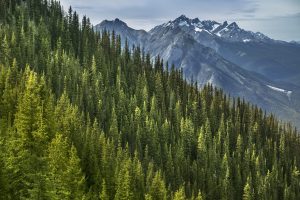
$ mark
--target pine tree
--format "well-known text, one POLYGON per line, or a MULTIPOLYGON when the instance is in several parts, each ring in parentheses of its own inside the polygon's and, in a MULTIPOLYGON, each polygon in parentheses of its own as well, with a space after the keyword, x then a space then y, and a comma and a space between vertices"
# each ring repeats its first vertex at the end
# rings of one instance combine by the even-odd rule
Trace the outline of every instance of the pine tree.
POLYGON ((10 64, 10 54, 11 54, 9 45, 8 40, 6 35, 5 35, 1 43, 0 50, 0 61, 1 63, 6 65, 6 66, 10 64))
POLYGON ((107 192, 106 184, 105 180, 103 180, 101 193, 100 194, 100 199, 103 200, 109 200, 110 199, 107 192))
POLYGON ((201 88, 184 76, 183 70, 177 70, 173 64, 171 70, 158 55, 152 64, 150 54, 142 51, 140 47, 130 47, 126 40, 123 51, 121 37, 108 31, 96 32, 86 16, 79 24, 80 16, 70 8, 67 14, 58 1, 14 0, 0 0, 0 193, 0 199, 107 199, 242 199, 299 199, 300 142, 297 131, 290 125, 278 121, 274 115, 265 113, 259 108, 250 104, 239 98, 232 98, 210 84, 201 88))
POLYGON ((12 136, 9 141, 8 152, 9 152, 7 166, 8 170, 12 175, 10 181, 10 185, 14 198, 20 197, 21 198, 41 198, 44 192, 44 186, 45 182, 43 173, 45 169, 45 150, 50 136, 47 130, 47 120, 43 111, 48 109, 42 104, 47 96, 44 96, 43 92, 44 82, 38 80, 37 74, 31 71, 27 68, 24 77, 26 81, 25 88, 21 98, 19 99, 15 122, 16 132, 11 132, 12 136))
POLYGON ((180 189, 176 191, 174 196, 174 200, 185 200, 186 198, 183 186, 179 188, 180 189))
POLYGON ((110 127, 109 131, 109 135, 116 143, 119 137, 119 133, 118 126, 117 117, 115 109, 114 104, 113 105, 111 117, 110 127))
POLYGON ((82 172, 81 173, 80 161, 77 155, 77 152, 74 146, 69 146, 67 139, 62 136, 61 134, 57 134, 49 146, 48 151, 49 153, 47 159, 48 163, 47 184, 47 191, 49 198, 54 199, 82 199, 84 194, 84 178, 82 172))
POLYGON ((183 143, 186 156, 192 156, 192 152, 194 151, 194 147, 196 146, 196 140, 194 136, 194 131, 192 121, 188 119, 182 119, 181 122, 181 136, 183 139, 184 145, 183 143))
POLYGON ((249 177, 248 176, 247 181, 244 187, 243 198, 243 200, 250 200, 254 199, 253 192, 251 184, 251 181, 249 177))
POLYGON ((1 134, 3 134, 0 132, 0 164, 0 191, 1 195, 0 199, 3 200, 8 199, 8 190, 7 192, 8 186, 8 177, 7 177, 5 165, 4 160, 5 157, 3 145, 4 145, 3 138, 1 134))
POLYGON ((199 191, 197 197, 196 196, 195 200, 203 200, 204 199, 202 195, 201 191, 199 191))
POLYGON ((114 199, 117 200, 129 200, 134 199, 132 188, 132 177, 130 171, 131 165, 131 161, 129 160, 125 160, 125 162, 120 170, 118 175, 118 179, 116 193, 114 199))
POLYGON ((156 172, 150 186, 148 193, 146 196, 147 199, 158 200, 163 200, 167 199, 167 192, 165 186, 165 184, 161 177, 161 172, 159 171, 157 172, 156 172))

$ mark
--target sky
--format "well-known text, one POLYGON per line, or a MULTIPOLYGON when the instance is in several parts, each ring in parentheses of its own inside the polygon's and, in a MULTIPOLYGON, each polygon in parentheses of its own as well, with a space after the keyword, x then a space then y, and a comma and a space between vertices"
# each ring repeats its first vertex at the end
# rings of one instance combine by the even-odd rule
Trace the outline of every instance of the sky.
POLYGON ((71 4, 73 9, 77 11, 81 16, 86 15, 90 18, 92 23, 95 25, 106 19, 111 20, 118 18, 125 22, 132 28, 139 29, 149 30, 157 25, 173 20, 183 14, 190 18, 194 18, 198 17, 201 20, 215 20, 219 22, 227 21, 230 22, 237 22, 240 27, 246 30, 250 30, 255 32, 259 31, 274 39, 289 41, 300 41, 300 0, 59 0, 66 11, 71 4))

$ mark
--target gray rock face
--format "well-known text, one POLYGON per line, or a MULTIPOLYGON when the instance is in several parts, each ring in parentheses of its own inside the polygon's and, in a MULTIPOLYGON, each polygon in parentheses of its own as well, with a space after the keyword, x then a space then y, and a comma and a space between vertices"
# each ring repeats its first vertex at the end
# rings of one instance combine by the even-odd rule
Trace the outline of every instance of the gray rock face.
POLYGON ((125 43, 125 38, 127 39, 128 43, 130 46, 135 45, 142 45, 143 38, 146 38, 148 34, 146 31, 142 30, 135 30, 129 27, 128 27, 126 23, 116 18, 115 20, 111 21, 105 20, 103 21, 99 24, 94 27, 96 31, 98 31, 100 32, 104 30, 111 31, 115 30, 114 31, 123 38, 122 43, 123 46, 125 43))
POLYGON ((285 121, 290 121, 300 128, 300 45, 296 43, 290 43, 271 39, 261 33, 256 33, 241 29, 235 22, 228 24, 226 21, 222 23, 208 20, 201 22, 198 18, 190 19, 183 15, 176 19, 155 27, 148 32, 141 30, 134 30, 118 19, 111 21, 106 20, 95 26, 96 31, 105 30, 114 31, 123 38, 123 45, 126 37, 130 45, 138 45, 151 54, 152 58, 158 55, 166 61, 182 69, 186 78, 196 80, 200 86, 210 83, 222 89, 233 96, 243 97, 247 100, 275 114, 285 121))

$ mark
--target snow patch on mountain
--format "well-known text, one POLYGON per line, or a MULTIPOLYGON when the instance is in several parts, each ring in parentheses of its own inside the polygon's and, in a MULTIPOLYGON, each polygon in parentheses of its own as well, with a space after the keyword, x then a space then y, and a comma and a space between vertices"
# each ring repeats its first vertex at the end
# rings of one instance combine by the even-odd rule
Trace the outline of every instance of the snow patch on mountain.
POLYGON ((204 30, 197 27, 195 27, 195 31, 198 32, 202 32, 204 30))
POLYGON ((189 26, 189 24, 185 21, 181 21, 179 24, 179 26, 189 26))
POLYGON ((214 85, 215 81, 214 73, 212 73, 208 81, 206 82, 208 83, 214 85))
POLYGON ((291 99, 292 91, 287 90, 280 88, 269 85, 267 85, 269 88, 275 91, 280 92, 286 94, 290 102, 291 99))
POLYGON ((226 20, 222 23, 210 20, 205 20, 201 21, 197 18, 191 19, 185 16, 186 15, 181 15, 181 16, 172 21, 156 27, 154 29, 159 28, 157 29, 169 27, 172 29, 179 27, 187 32, 193 30, 193 34, 198 35, 202 33, 208 34, 212 36, 212 38, 217 37, 233 42, 245 42, 243 43, 258 41, 268 41, 271 39, 259 32, 255 33, 251 31, 247 31, 241 28, 235 22, 228 24, 226 20))
POLYGON ((219 26, 220 28, 220 24, 214 24, 213 27, 212 32, 218 28, 219 26))
POLYGON ((239 51, 237 53, 238 56, 242 57, 247 55, 245 52, 239 51))
MULTIPOLYGON (((159 55, 163 60, 173 64, 178 68, 182 68, 183 72, 187 79, 191 77, 196 78, 198 84, 202 87, 208 82, 235 96, 245 97, 245 98, 270 112, 274 112, 284 119, 289 119, 291 112, 297 111, 296 116, 292 121, 300 126, 300 111, 295 103, 299 97, 297 87, 284 82, 289 73, 284 74, 279 65, 282 60, 288 55, 291 60, 295 63, 299 54, 296 50, 300 50, 300 46, 293 43, 280 43, 267 37, 260 33, 256 32, 247 31, 241 28, 235 23, 227 23, 227 21, 220 23, 211 20, 201 21, 198 18, 192 19, 182 16, 176 19, 155 27, 148 32, 139 30, 134 30, 118 20, 112 21, 104 21, 94 28, 98 31, 105 30, 114 31, 118 34, 127 39, 129 45, 140 45, 145 51, 150 53, 151 58, 151 62, 155 62, 155 56, 159 55), (279 80, 282 76, 282 82, 273 81, 274 73, 280 74, 279 80), (272 54, 274 48, 274 52, 283 52, 284 56, 280 57, 281 54, 277 53, 275 58, 272 54), (268 63, 278 65, 277 68, 269 67, 268 63), (266 65, 266 69, 258 67, 266 65), (280 88, 274 86, 283 84, 280 88), (257 73, 264 75, 257 77, 257 73), (275 49, 281 48, 284 49, 279 51, 275 49), (294 88, 288 90, 281 88, 294 88), (265 75, 269 79, 263 79, 265 75)), ((293 79, 298 85, 298 80, 297 70, 294 70, 293 79)), ((124 41, 121 46, 125 46, 124 41)))
POLYGON ((252 40, 250 39, 243 39, 243 41, 244 43, 249 42, 252 40))
POLYGON ((235 72, 234 71, 235 77, 234 76, 235 80, 236 80, 242 85, 244 85, 244 81, 246 78, 239 74, 235 72))

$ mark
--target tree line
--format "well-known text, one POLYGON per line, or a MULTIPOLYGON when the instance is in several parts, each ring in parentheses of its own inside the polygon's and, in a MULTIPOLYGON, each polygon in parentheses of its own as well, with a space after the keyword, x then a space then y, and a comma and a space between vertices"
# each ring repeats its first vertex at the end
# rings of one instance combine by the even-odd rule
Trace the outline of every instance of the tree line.
POLYGON ((300 139, 297 131, 292 125, 278 121, 274 115, 270 114, 240 98, 233 98, 211 85, 199 89, 197 82, 186 81, 181 70, 164 62, 158 55, 153 62, 149 55, 139 47, 121 47, 121 38, 113 32, 96 33, 89 19, 85 16, 80 20, 78 14, 70 8, 66 13, 59 2, 43 0, 0 0, 0 195, 0 199, 97 199, 105 200, 134 199, 156 200, 165 199, 208 199, 300 199, 300 139))

